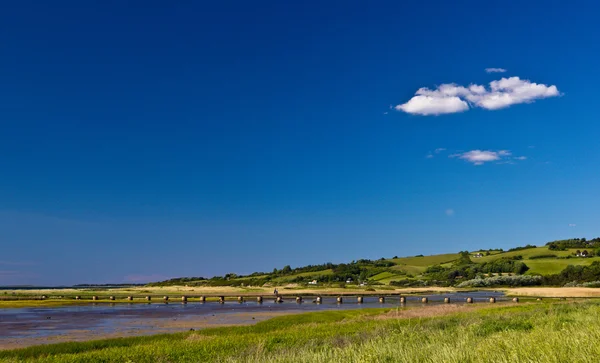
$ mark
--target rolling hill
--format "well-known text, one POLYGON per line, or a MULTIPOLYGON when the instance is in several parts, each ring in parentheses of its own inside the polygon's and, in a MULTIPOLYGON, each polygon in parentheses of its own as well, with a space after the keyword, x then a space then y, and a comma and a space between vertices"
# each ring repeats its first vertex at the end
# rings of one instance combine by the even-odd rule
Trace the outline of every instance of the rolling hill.
POLYGON ((151 284, 155 286, 181 284, 215 286, 258 286, 307 285, 317 282, 317 286, 348 285, 385 285, 392 284, 397 286, 400 281, 406 286, 417 286, 411 284, 440 284, 453 285, 461 279, 523 274, 531 276, 539 275, 546 276, 558 274, 569 266, 589 266, 600 260, 600 256, 595 256, 595 248, 600 248, 600 239, 587 241, 583 238, 550 242, 541 247, 529 246, 515 248, 508 251, 496 250, 483 250, 472 252, 450 253, 425 256, 417 256, 375 260, 359 260, 344 264, 327 264, 294 268, 286 266, 280 270, 276 269, 270 273, 256 273, 245 276, 231 274, 209 278, 179 278, 151 284), (577 255, 583 250, 587 256, 577 255), (567 248, 573 246, 580 248, 567 248))

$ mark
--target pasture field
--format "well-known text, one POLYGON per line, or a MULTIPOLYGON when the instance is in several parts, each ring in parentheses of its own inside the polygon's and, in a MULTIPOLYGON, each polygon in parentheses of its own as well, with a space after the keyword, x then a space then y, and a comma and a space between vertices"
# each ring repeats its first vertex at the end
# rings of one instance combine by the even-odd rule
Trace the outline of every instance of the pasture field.
POLYGON ((504 257, 508 258, 518 256, 522 256, 525 264, 530 268, 526 273, 532 275, 539 274, 543 275, 556 274, 560 272, 569 265, 589 265, 596 261, 600 261, 600 257, 578 258, 579 257, 567 258, 563 258, 573 255, 577 249, 569 249, 565 251, 553 251, 544 246, 535 248, 491 254, 491 255, 478 258, 471 258, 473 262, 477 263, 490 262, 504 257), (534 258, 538 256, 547 256, 554 255, 558 258, 534 258))
POLYGON ((432 265, 441 264, 449 262, 456 260, 460 257, 458 253, 452 253, 448 254, 442 254, 425 256, 403 257, 389 260, 398 265, 402 265, 423 267, 427 267, 432 265))
POLYGON ((509 257, 522 256, 524 260, 526 260, 533 256, 545 255, 552 254, 558 257, 565 257, 572 254, 575 250, 558 251, 554 251, 547 249, 549 248, 544 246, 540 247, 518 250, 516 251, 504 252, 492 254, 478 258, 472 258, 473 262, 490 262, 499 258, 505 257, 509 257))
POLYGON ((481 362, 484 356, 486 361, 501 362, 595 362, 600 354, 600 328, 597 323, 600 318, 600 302, 593 300, 579 301, 547 301, 516 304, 434 305, 424 308, 371 309, 321 312, 279 317, 251 326, 219 328, 175 334, 39 346, 16 350, 0 351, 0 362, 88 362, 92 361, 115 362, 296 362, 382 362, 405 361, 430 362, 481 362))
POLYGON ((542 274, 540 275, 558 274, 569 265, 573 265, 577 266, 582 265, 589 265, 595 261, 600 261, 600 257, 594 257, 592 258, 583 258, 561 259, 542 259, 528 260, 524 261, 530 269, 526 274, 542 274))

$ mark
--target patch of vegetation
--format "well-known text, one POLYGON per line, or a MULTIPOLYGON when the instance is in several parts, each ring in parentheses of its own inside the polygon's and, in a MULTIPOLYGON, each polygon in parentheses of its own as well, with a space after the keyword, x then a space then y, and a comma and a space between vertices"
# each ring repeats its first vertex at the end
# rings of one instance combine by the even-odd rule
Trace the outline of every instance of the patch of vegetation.
MULTIPOLYGON (((210 278, 196 277, 185 277, 149 284, 151 286, 166 286, 185 285, 195 287, 209 286, 216 287, 269 287, 290 284, 307 287, 309 282, 316 281, 319 288, 344 287, 348 285, 387 285, 401 287, 430 286, 454 286, 467 280, 482 279, 500 274, 519 275, 556 275, 570 265, 589 265, 596 261, 600 261, 600 257, 596 257, 596 249, 600 250, 600 237, 588 241, 584 237, 548 242, 543 248, 530 244, 505 251, 501 249, 480 250, 476 253, 465 251, 455 253, 426 256, 422 255, 389 259, 382 258, 377 260, 362 259, 348 263, 328 263, 293 268, 288 265, 280 269, 275 268, 272 272, 258 272, 248 275, 227 274, 210 278)), ((551 280, 543 280, 545 285, 551 280)))
POLYGON ((527 244, 526 246, 512 248, 507 251, 508 252, 519 251, 529 249, 536 248, 538 248, 534 245, 527 244))
POLYGON ((466 312, 440 316, 431 309, 431 314, 407 319, 403 308, 392 311, 385 309, 330 311, 280 317, 250 326, 212 329, 167 335, 48 345, 9 351, 0 351, 0 361, 56 362, 201 362, 243 361, 250 362, 394 362, 399 360, 421 362, 480 362, 482 358, 495 362, 593 362, 600 354, 600 345, 596 344, 600 331, 597 321, 600 314, 600 304, 594 301, 563 303, 536 303, 507 307, 484 307, 466 312))
POLYGON ((513 276, 498 276, 483 278, 477 278, 465 281, 457 285, 458 288, 486 287, 505 286, 509 286, 513 287, 518 286, 530 286, 541 285, 544 279, 540 276, 520 275, 515 275, 513 276))
POLYGON ((424 274, 431 280, 430 285, 437 281, 437 285, 447 286, 454 285, 459 280, 469 280, 477 278, 480 280, 486 275, 498 273, 511 273, 520 275, 524 273, 529 269, 527 265, 519 261, 523 257, 519 256, 511 256, 507 258, 500 258, 489 262, 477 263, 472 262, 467 251, 461 251, 459 259, 454 262, 451 267, 446 267, 439 265, 428 267, 424 274))
POLYGON ((558 256, 555 254, 541 254, 539 255, 534 255, 529 257, 530 260, 537 259, 553 258, 557 258, 558 256))
POLYGON ((590 240, 586 240, 586 238, 577 238, 561 240, 553 241, 546 244, 549 250, 558 251, 564 251, 568 249, 581 248, 596 248, 600 247, 600 237, 598 237, 590 240))
POLYGON ((546 285, 560 286, 564 286, 565 284, 574 283, 594 282, 600 280, 600 261, 596 261, 588 266, 576 266, 570 265, 568 266, 558 274, 544 276, 543 278, 546 285))

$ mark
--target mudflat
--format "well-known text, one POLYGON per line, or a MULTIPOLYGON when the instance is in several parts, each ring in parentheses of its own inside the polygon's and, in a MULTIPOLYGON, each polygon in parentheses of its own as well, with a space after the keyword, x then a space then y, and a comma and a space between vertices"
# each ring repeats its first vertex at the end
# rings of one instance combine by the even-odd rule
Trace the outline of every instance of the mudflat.
POLYGON ((277 316, 301 313, 287 310, 277 311, 273 310, 207 314, 182 314, 172 311, 156 309, 155 311, 147 310, 141 310, 129 312, 116 312, 114 317, 106 318, 106 312, 86 312, 77 314, 53 309, 45 318, 27 320, 22 317, 10 320, 5 317, 1 320, 0 329, 0 350, 13 349, 45 344, 113 338, 171 333, 223 326, 248 325, 277 316))

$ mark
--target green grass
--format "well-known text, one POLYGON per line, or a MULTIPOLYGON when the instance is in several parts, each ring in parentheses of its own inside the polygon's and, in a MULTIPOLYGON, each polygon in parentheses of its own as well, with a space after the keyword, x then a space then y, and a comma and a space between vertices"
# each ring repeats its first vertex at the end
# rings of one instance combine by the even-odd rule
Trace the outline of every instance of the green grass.
POLYGON ((391 259, 391 261, 397 264, 404 265, 425 267, 433 265, 447 263, 456 260, 460 257, 456 252, 451 254, 445 254, 433 255, 421 257, 406 257, 391 259))
POLYGON ((398 275, 387 271, 385 271, 371 277, 370 280, 378 281, 394 277, 400 278, 402 277, 398 275))
POLYGON ((553 254, 559 257, 567 256, 572 254, 576 250, 558 251, 554 251, 550 250, 546 247, 539 247, 535 248, 527 249, 522 250, 493 254, 489 256, 484 256, 480 258, 471 258, 472 261, 477 263, 488 262, 496 260, 500 258, 506 257, 523 256, 524 261, 525 260, 532 256, 540 255, 553 254))
POLYGON ((561 259, 537 259, 524 261, 530 269, 526 274, 540 274, 544 275, 551 274, 555 274, 559 273, 565 268, 569 265, 590 265, 594 261, 600 261, 600 257, 596 257, 592 258, 583 258, 561 259))
POLYGON ((334 270, 330 269, 325 269, 327 270, 323 270, 311 272, 306 272, 289 275, 280 277, 273 279, 272 283, 286 283, 298 277, 306 277, 326 275, 332 275, 334 270))
MULTIPOLYGON (((421 257, 405 257, 393 259, 389 260, 397 265, 390 268, 393 270, 402 271, 415 276, 420 274, 424 272, 430 266, 440 264, 449 263, 459 258, 459 254, 442 254, 438 255, 434 255, 421 257)), ((392 280, 388 279, 385 281, 388 282, 392 280)))
POLYGON ((508 257, 523 256, 523 261, 530 269, 526 274, 540 274, 544 275, 561 273, 560 272, 569 265, 589 265, 595 261, 600 261, 600 257, 586 258, 575 258, 563 259, 555 258, 529 259, 533 256, 546 255, 552 254, 558 257, 564 257, 572 255, 577 249, 572 249, 565 251, 554 251, 550 250, 546 247, 539 247, 535 248, 496 254, 479 258, 471 258, 472 261, 476 263, 490 262, 501 258, 508 257))
POLYGON ((325 269, 327 270, 323 270, 314 272, 308 272, 300 273, 288 276, 285 277, 299 277, 314 276, 325 275, 329 275, 333 274, 333 270, 331 269, 325 269))
POLYGON ((415 276, 420 274, 424 272, 428 268, 425 266, 415 266, 401 265, 397 265, 390 268, 393 270, 402 271, 412 275, 415 276))
POLYGON ((479 310, 437 317, 372 319, 373 315, 379 315, 386 310, 374 309, 320 312, 280 317, 251 326, 210 329, 204 331, 147 337, 128 338, 78 343, 67 343, 0 352, 0 361, 63 362, 220 362, 224 361, 235 362, 421 362, 595 362, 600 354, 600 326, 596 323, 600 318, 600 303, 593 301, 579 301, 567 303, 546 302, 507 306, 497 305, 493 307, 484 306, 479 310))

